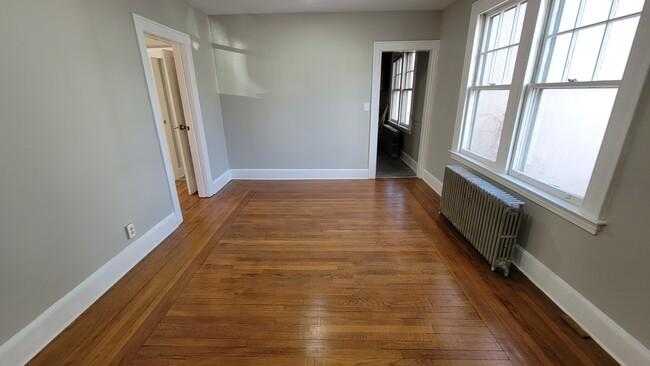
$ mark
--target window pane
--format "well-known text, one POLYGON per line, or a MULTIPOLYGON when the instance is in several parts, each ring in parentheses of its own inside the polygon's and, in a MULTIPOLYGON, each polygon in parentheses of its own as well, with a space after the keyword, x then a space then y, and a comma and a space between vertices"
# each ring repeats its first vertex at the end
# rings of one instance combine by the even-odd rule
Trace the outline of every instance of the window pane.
POLYGON ((496 52, 491 52, 482 56, 483 60, 482 65, 481 78, 479 83, 477 84, 482 85, 487 85, 491 82, 489 80, 492 66, 493 60, 495 53, 496 52))
POLYGON ((415 71, 408 71, 405 77, 405 83, 404 88, 407 89, 411 89, 413 88, 414 76, 415 71))
POLYGON ((390 104, 390 119, 393 121, 397 121, 399 116, 399 112, 400 90, 394 90, 391 97, 390 104))
POLYGON ((499 33, 498 47, 503 47, 511 44, 511 39, 513 31, 516 11, 516 6, 506 11, 503 15, 503 17, 500 34, 499 33))
POLYGON ((614 22, 609 35, 603 59, 597 79, 600 80, 621 80, 625 69, 630 51, 637 27, 639 18, 635 17, 627 20, 614 22))
POLYGON ((506 66, 508 53, 508 49, 503 49, 496 52, 494 59, 494 64, 492 74, 489 79, 489 83, 499 85, 503 84, 504 75, 506 74, 506 66))
POLYGON ((550 38, 548 42, 548 53, 551 54, 545 57, 550 57, 550 61, 548 62, 547 69, 540 76, 540 82, 554 82, 567 81, 562 79, 563 74, 566 62, 572 34, 566 34, 559 36, 550 38))
POLYGON ((613 88, 597 88, 592 89, 552 89, 541 91, 537 113, 533 118, 534 122, 529 130, 527 148, 521 149, 524 155, 515 169, 530 177, 561 190, 581 197, 585 195, 602 141, 617 91, 613 88))
POLYGON ((415 54, 416 56, 415 52, 411 52, 407 54, 407 58, 408 62, 407 67, 407 71, 414 70, 415 70, 415 58, 416 60, 415 54))
POLYGON ((518 46, 514 46, 508 49, 509 54, 508 57, 508 62, 504 77, 503 83, 506 84, 511 84, 515 66, 516 58, 518 50, 518 46))
POLYGON ((526 9, 527 7, 527 3, 522 3, 524 4, 521 4, 518 16, 515 34, 515 42, 517 42, 518 43, 520 39, 524 21, 526 9))
POLYGON ((549 34, 552 34, 565 31, 571 29, 575 28, 576 24, 577 15, 579 10, 580 0, 567 0, 563 1, 557 1, 557 12, 559 19, 556 20, 556 24, 554 28, 549 34))
POLYGON ((585 0, 585 5, 582 17, 579 26, 582 26, 592 24, 599 22, 604 21, 608 19, 612 1, 610 0, 585 0))
POLYGON ((482 90, 477 93, 473 118, 471 123, 465 136, 469 136, 465 144, 465 149, 495 162, 497 156, 501 135, 506 107, 509 94, 509 90, 482 90))
POLYGON ((578 31, 575 49, 571 60, 571 64, 567 78, 570 79, 575 79, 578 81, 591 81, 596 64, 601 43, 602 42, 605 25, 601 25, 601 26, 590 28, 584 30, 578 31))
POLYGON ((491 50, 496 48, 498 28, 500 19, 500 13, 489 18, 487 30, 487 38, 488 42, 486 44, 486 51, 491 50))
POLYGON ((617 17, 626 15, 638 12, 641 12, 645 1, 643 0, 619 0, 616 11, 615 16, 617 17))
POLYGON ((399 119, 400 124, 407 126, 410 124, 411 106, 412 90, 405 90, 402 94, 402 98, 400 116, 400 121, 399 119))

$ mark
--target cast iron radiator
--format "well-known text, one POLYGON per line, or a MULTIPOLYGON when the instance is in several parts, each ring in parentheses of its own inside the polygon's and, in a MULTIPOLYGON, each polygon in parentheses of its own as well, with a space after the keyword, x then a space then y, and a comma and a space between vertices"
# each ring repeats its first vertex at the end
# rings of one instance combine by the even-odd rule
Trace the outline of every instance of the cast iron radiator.
POLYGON ((518 199, 462 168, 454 165, 447 165, 445 171, 443 189, 441 198, 440 211, 483 256, 490 263, 492 272, 497 268, 504 270, 504 276, 508 277, 512 253, 519 230, 524 203, 518 199))
POLYGON ((400 132, 395 128, 386 124, 381 127, 380 140, 380 148, 394 159, 397 159, 399 155, 399 146, 400 132))

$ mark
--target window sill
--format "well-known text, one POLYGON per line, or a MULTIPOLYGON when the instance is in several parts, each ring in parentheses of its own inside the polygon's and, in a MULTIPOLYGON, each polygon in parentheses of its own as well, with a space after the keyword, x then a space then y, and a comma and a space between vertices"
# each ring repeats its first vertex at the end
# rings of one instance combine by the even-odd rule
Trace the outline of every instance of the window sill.
POLYGON ((411 130, 404 127, 395 122, 388 120, 387 121, 386 119, 385 124, 391 125, 390 126, 395 128, 402 132, 410 135, 411 134, 411 130))
POLYGON ((594 235, 598 233, 600 229, 607 222, 594 218, 592 214, 585 212, 579 207, 574 206, 567 202, 549 194, 533 186, 507 175, 494 172, 486 165, 481 162, 471 159, 451 150, 452 159, 467 166, 488 178, 552 212, 581 228, 594 235))

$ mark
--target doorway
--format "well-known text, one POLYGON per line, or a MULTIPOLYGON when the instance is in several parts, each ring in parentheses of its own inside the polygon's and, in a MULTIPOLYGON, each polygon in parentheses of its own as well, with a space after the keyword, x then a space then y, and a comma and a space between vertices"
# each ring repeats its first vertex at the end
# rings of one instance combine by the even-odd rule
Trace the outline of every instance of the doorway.
POLYGON ((179 84, 175 59, 171 43, 149 36, 145 36, 145 40, 152 71, 160 113, 161 113, 166 145, 171 159, 173 173, 177 188, 184 188, 178 192, 183 202, 186 195, 192 196, 198 192, 195 171, 192 158, 188 134, 189 130, 184 117, 184 112, 179 84))
POLYGON ((197 200, 201 197, 209 197, 214 194, 211 182, 211 173, 200 105, 192 52, 193 46, 190 36, 133 13, 134 24, 151 105, 155 121, 155 127, 169 187, 169 191, 178 225, 183 221, 179 193, 183 188, 197 200))
POLYGON ((373 64, 372 101, 369 152, 369 178, 395 178, 420 177, 425 172, 429 127, 431 119, 435 80, 435 73, 439 41, 399 41, 395 42, 375 42, 373 64))
POLYGON ((379 108, 380 116, 378 137, 376 178, 409 178, 416 177, 425 98, 424 94, 426 90, 429 51, 406 51, 404 52, 382 52, 379 108))

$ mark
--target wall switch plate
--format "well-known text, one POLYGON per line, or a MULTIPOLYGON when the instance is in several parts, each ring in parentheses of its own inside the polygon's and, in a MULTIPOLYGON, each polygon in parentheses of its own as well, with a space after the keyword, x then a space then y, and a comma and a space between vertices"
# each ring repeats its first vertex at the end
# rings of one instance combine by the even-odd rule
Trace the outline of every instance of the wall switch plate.
POLYGON ((370 103, 364 103, 363 106, 363 111, 367 111, 366 112, 370 110, 370 103))
POLYGON ((129 223, 129 224, 125 226, 126 231, 128 239, 132 239, 136 234, 135 227, 133 223, 129 223))

